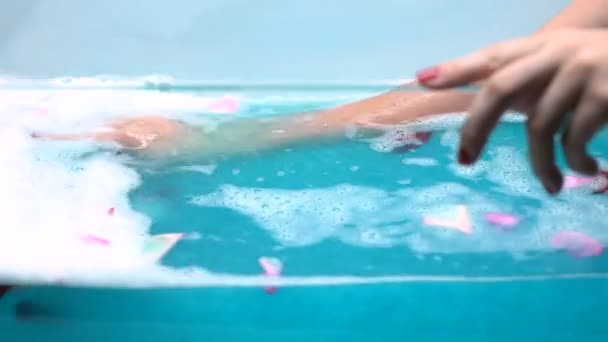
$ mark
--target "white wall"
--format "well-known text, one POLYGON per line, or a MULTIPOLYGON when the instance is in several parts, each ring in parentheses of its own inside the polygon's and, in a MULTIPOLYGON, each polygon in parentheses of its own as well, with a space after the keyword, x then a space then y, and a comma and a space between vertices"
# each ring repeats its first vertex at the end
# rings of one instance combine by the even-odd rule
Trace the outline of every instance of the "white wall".
POLYGON ((324 80, 339 79, 359 80, 407 77, 418 68, 467 51, 498 39, 530 32, 566 4, 567 0, 303 0, 30 0, 0 0, 0 72, 30 77, 73 76, 104 74, 124 75, 167 74, 184 79, 324 80))

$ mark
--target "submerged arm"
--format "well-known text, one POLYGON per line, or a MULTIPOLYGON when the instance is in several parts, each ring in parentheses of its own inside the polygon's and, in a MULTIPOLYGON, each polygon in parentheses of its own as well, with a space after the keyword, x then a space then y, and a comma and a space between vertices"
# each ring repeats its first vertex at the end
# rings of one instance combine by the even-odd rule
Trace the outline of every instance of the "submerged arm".
POLYGON ((454 91, 392 91, 358 101, 338 106, 330 109, 278 118, 235 119, 223 124, 211 132, 203 132, 192 127, 179 128, 180 124, 167 118, 147 116, 122 119, 111 124, 111 130, 107 132, 84 134, 50 134, 38 133, 34 137, 51 140, 90 140, 115 143, 126 149, 144 149, 149 153, 159 156, 168 153, 174 154, 178 151, 191 155, 249 152, 304 140, 316 140, 343 135, 348 128, 353 126, 372 127, 376 124, 393 124, 404 123, 433 115, 462 112, 468 108, 472 99, 472 94, 454 91), (152 134, 152 139, 140 139, 152 134))
POLYGON ((354 102, 342 105, 330 109, 309 113, 301 114, 269 120, 265 119, 239 119, 220 126, 216 131, 202 137, 193 146, 195 150, 223 153, 254 151, 279 145, 305 140, 316 140, 340 136, 344 134, 348 128, 353 126, 368 127, 373 127, 378 124, 388 125, 411 122, 422 118, 436 115, 461 112, 465 111, 470 105, 473 95, 469 93, 454 91, 392 91, 354 102))

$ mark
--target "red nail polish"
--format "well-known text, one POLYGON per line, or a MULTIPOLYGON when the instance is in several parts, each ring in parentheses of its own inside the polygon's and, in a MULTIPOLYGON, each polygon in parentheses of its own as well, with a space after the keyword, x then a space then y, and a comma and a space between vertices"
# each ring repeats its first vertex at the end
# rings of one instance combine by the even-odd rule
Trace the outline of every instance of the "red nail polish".
POLYGON ((439 74, 439 67, 435 66, 416 72, 416 77, 418 81, 419 82, 423 84, 436 78, 439 74))
POLYGON ((472 164, 472 160, 470 156, 467 151, 462 148, 460 148, 458 154, 458 161, 459 163, 464 165, 468 165, 472 164))
POLYGON ((558 193, 560 189, 554 184, 549 183, 544 185, 546 190, 550 195, 554 195, 558 193))

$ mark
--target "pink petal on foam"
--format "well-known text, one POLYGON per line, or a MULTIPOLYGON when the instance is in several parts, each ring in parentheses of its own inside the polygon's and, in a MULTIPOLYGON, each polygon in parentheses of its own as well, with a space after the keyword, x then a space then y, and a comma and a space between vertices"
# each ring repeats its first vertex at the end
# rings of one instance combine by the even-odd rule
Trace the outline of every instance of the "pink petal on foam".
POLYGON ((81 236, 81 240, 86 243, 91 244, 106 246, 110 245, 110 241, 104 238, 92 235, 86 235, 82 237, 81 236))
POLYGON ((567 189, 577 188, 588 184, 592 182, 595 179, 592 177, 588 177, 572 175, 566 175, 564 178, 564 188, 567 189))
POLYGON ((235 97, 228 96, 223 98, 222 98, 215 102, 210 104, 209 108, 212 112, 217 113, 227 113, 227 114, 236 112, 240 106, 239 100, 235 97))
POLYGON ((469 215, 468 208, 464 205, 457 205, 457 216, 453 219, 444 219, 429 217, 423 217, 423 223, 427 225, 435 226, 439 226, 460 231, 466 234, 472 234, 472 226, 469 215))
POLYGON ((551 245, 556 248, 565 250, 574 257, 583 258, 602 255, 604 249, 603 245, 598 241, 582 233, 574 231, 562 231, 551 236, 550 241, 551 245))
POLYGON ((518 218, 512 215, 507 214, 503 213, 485 213, 484 216, 485 218, 488 222, 497 226, 506 227, 513 227, 518 224, 519 220, 518 218))

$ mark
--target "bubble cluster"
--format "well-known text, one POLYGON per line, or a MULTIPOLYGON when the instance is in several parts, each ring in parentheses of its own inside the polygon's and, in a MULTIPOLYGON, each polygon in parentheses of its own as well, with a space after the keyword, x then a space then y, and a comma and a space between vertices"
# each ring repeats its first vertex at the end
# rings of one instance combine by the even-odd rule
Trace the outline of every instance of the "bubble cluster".
POLYGON ((0 152, 3 156, 3 161, 11 167, 3 168, 0 180, 0 201, 3 205, 0 246, 0 273, 14 271, 22 272, 61 273, 79 271, 90 268, 123 270, 145 266, 146 262, 140 248, 150 223, 146 217, 130 209, 127 193, 139 184, 139 177, 131 170, 115 162, 108 156, 102 154, 94 158, 82 160, 68 155, 59 150, 52 150, 31 139, 27 133, 19 129, 3 128, 0 132, 0 152), (100 253, 81 240, 87 236, 95 236, 97 241, 107 241, 109 247, 100 253))
POLYGON ((404 158, 402 161, 403 164, 408 165, 416 165, 425 167, 438 165, 438 163, 435 159, 431 158, 404 158))
POLYGON ((212 175, 215 171, 217 167, 218 166, 214 164, 210 164, 208 165, 193 165, 183 166, 179 167, 180 170, 194 172, 200 173, 208 175, 212 175))

